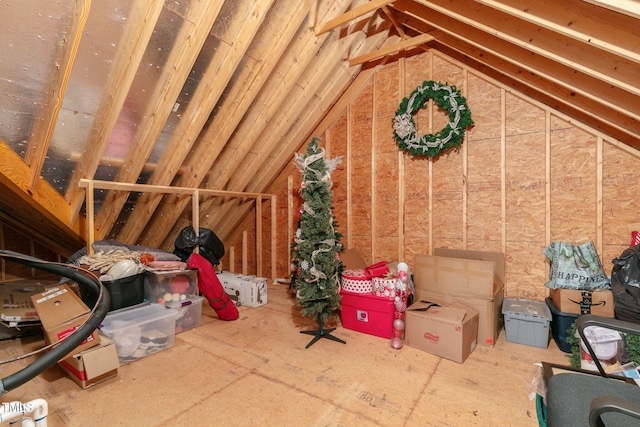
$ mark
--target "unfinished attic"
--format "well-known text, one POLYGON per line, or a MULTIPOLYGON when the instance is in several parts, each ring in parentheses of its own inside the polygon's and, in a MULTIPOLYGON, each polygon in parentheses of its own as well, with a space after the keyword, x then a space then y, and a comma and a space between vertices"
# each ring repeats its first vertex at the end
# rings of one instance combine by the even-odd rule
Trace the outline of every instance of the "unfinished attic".
MULTIPOLYGON (((624 322, 640 312, 640 304, 632 302, 621 317, 611 287, 619 259, 637 245, 640 142, 640 7, 634 0, 394 0, 194 0, 176 1, 6 0, 0 6, 0 275, 5 311, 27 287, 33 320, 1 315, 1 402, 22 402, 22 406, 0 405, 0 421, 40 416, 40 425, 209 425, 213 415, 222 425, 535 426, 547 421, 536 385, 550 378, 537 365, 544 361, 559 367, 586 368, 580 339, 563 338, 584 311, 624 322), (416 317, 410 306, 428 298, 461 318, 458 330, 476 330, 453 356, 415 343, 416 317), (82 332, 56 343, 33 297, 63 286, 71 306, 85 310, 73 319, 82 332), (555 285, 552 249, 576 250, 587 246, 599 271, 586 281, 600 286, 555 285), (513 339, 507 302, 530 302, 544 319, 533 329, 544 336, 532 344, 513 339), (124 357, 122 336, 105 336, 108 318, 161 307, 149 332, 134 314, 136 346, 124 357), (132 260, 140 289, 135 304, 103 283, 119 279, 111 267, 132 260), (248 304, 220 274, 262 293, 248 304), (177 247, 190 229, 197 241, 183 258, 177 247), (212 234, 218 253, 208 259, 202 236, 212 234), (584 292, 577 307, 566 308, 566 291, 584 292), (606 310, 591 309, 604 293, 606 310), (489 277, 482 292, 475 280, 489 277)), ((588 407, 574 419, 587 426, 588 407)))

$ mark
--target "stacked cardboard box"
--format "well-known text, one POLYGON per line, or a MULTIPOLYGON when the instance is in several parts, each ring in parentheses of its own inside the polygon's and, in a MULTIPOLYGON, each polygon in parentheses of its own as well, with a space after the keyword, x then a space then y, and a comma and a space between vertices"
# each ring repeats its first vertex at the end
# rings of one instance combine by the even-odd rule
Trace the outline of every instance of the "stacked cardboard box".
MULTIPOLYGON (((51 343, 55 343, 63 340, 82 326, 89 317, 91 311, 75 292, 65 284, 50 287, 43 291, 30 296, 40 319, 46 342, 51 343)), ((75 349, 74 353, 78 352, 100 344, 100 338, 97 330, 95 330, 75 349)))
POLYGON ((594 291, 584 290, 562 289, 555 289, 550 291, 550 297, 560 312, 572 314, 592 314, 612 318, 614 317, 614 300, 612 291, 607 289, 594 291))
POLYGON ((415 255, 414 266, 415 301, 421 300, 434 302, 446 306, 458 303, 479 312, 478 343, 487 346, 493 346, 497 341, 502 324, 501 308, 504 297, 503 293, 504 283, 504 254, 494 252, 446 249, 434 249, 434 256, 426 255, 415 255))
POLYGON ((119 361, 114 342, 107 337, 101 335, 99 345, 75 354, 60 361, 59 365, 81 388, 86 389, 116 376, 119 365, 119 361))

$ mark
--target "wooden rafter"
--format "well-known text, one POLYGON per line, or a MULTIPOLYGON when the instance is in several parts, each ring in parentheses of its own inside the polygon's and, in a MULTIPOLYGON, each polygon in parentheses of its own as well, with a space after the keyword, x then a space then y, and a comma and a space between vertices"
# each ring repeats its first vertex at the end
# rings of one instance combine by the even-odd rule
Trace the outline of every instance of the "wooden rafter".
MULTIPOLYGON (((225 48, 221 46, 218 50, 221 56, 220 61, 212 60, 201 76, 200 83, 195 90, 190 101, 184 109, 180 111, 182 117, 167 144, 164 153, 158 163, 158 167, 149 180, 148 184, 161 185, 170 185, 181 165, 191 150, 200 132, 204 126, 226 87, 243 58, 272 3, 263 1, 254 3, 254 9, 248 13, 241 30, 237 32, 235 40, 225 48)), ((124 241, 136 241, 161 200, 161 195, 154 195, 145 198, 137 203, 138 210, 145 212, 128 221, 120 233, 119 238, 124 241), (151 200, 151 205, 145 202, 151 200)))
POLYGON ((323 34, 343 25, 355 19, 372 12, 395 1, 396 0, 372 0, 368 2, 322 24, 316 26, 315 32, 316 36, 323 34))
POLYGON ((55 68, 55 75, 50 96, 45 105, 42 115, 35 120, 25 155, 25 162, 30 166, 30 191, 34 191, 41 175, 41 171, 47 154, 66 90, 71 74, 91 5, 91 0, 76 0, 74 6, 72 14, 72 22, 69 31, 72 37, 65 44, 62 57, 55 68))
POLYGON ((637 71, 639 65, 630 61, 623 61, 589 43, 580 43, 568 40, 558 33, 542 30, 538 26, 509 15, 497 15, 495 9, 482 5, 474 5, 471 9, 468 4, 471 0, 464 1, 448 2, 444 0, 416 0, 416 4, 421 3, 426 7, 424 19, 434 21, 432 11, 443 15, 455 20, 460 24, 475 28, 488 35, 499 38, 514 46, 518 46, 528 51, 530 56, 534 55, 549 59, 560 65, 565 66, 589 76, 625 90, 636 95, 640 95, 640 76, 637 71))
POLYGON ((73 171, 65 197, 72 207, 72 222, 77 217, 85 200, 84 193, 77 188, 80 179, 93 177, 99 165, 113 129, 116 123, 125 100, 136 74, 137 70, 164 4, 164 0, 155 0, 147 2, 136 3, 129 17, 129 23, 122 37, 122 46, 114 62, 114 72, 110 73, 108 79, 104 84, 103 94, 95 116, 102 119, 98 126, 93 126, 89 131, 87 146, 73 171))
POLYGON ((349 60, 349 65, 353 66, 365 63, 400 51, 412 48, 416 46, 424 44, 435 39, 432 35, 426 33, 406 40, 403 40, 397 43, 357 57, 353 58, 349 60))
MULTIPOLYGON (((136 182, 174 106, 176 100, 191 71, 193 65, 209 34, 211 28, 222 6, 219 1, 196 3, 189 9, 185 20, 190 21, 188 25, 184 25, 176 36, 176 42, 169 53, 167 64, 173 64, 163 68, 160 79, 154 90, 146 109, 142 114, 144 118, 140 121, 138 130, 134 136, 125 159, 126 167, 120 170, 115 180, 121 182, 136 182)), ((96 217, 96 227, 100 233, 99 238, 104 238, 116 221, 128 197, 128 193, 115 191, 107 209, 104 205, 96 217)))
MULTIPOLYGON (((192 170, 191 174, 180 177, 179 186, 199 186, 206 178, 211 183, 214 176, 224 176, 226 181, 242 167, 242 155, 250 149, 259 136, 259 129, 268 123, 271 115, 277 113, 278 99, 285 98, 299 77, 305 70, 327 38, 328 33, 318 37, 310 30, 303 33, 301 37, 293 39, 294 43, 288 47, 285 41, 274 44, 271 54, 267 54, 257 84, 237 89, 226 98, 222 111, 214 117, 212 123, 199 139, 203 141, 211 141, 210 145, 199 142, 195 147, 195 153, 187 161, 187 167, 192 170), (261 109, 252 109, 250 105, 262 105, 261 109), (286 52, 286 58, 280 58, 279 52, 286 52), (206 174, 210 169, 214 170, 209 178, 206 174)), ((141 241, 150 245, 158 245, 162 243, 164 230, 180 229, 180 225, 174 226, 186 204, 184 200, 168 197, 166 202, 156 214, 156 219, 149 229, 144 231, 141 241)), ((303 9, 300 14, 294 15, 302 22, 307 12, 303 9)), ((295 33, 297 26, 291 27, 287 25, 283 30, 295 33)), ((224 183, 220 184, 209 184, 209 188, 224 188, 224 183)), ((344 10, 348 5, 349 1, 341 1, 340 6, 344 10)))

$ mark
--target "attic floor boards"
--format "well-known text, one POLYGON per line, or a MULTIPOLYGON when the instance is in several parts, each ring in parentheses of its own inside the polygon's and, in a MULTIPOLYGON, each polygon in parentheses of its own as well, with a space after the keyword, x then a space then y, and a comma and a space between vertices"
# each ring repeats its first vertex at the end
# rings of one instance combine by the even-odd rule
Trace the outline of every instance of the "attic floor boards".
MULTIPOLYGON (((387 340, 338 327, 334 334, 348 343, 344 345, 324 338, 305 350, 312 337, 298 332, 315 328, 313 321, 299 316, 295 300, 290 298, 286 285, 269 285, 268 304, 258 308, 240 307, 240 318, 232 322, 221 322, 205 302, 202 323, 198 328, 177 334, 173 347, 121 367, 117 377, 83 391, 56 366, 2 397, 2 402, 47 399, 49 406, 49 426, 256 426, 473 426, 537 426, 535 400, 529 400, 530 385, 539 370, 533 364, 542 360, 567 364, 568 360, 553 342, 545 349, 506 342, 503 330, 495 347, 478 347, 462 365, 406 346, 400 350, 391 349, 387 340)), ((7 375, 6 365, 0 368, 7 375)))

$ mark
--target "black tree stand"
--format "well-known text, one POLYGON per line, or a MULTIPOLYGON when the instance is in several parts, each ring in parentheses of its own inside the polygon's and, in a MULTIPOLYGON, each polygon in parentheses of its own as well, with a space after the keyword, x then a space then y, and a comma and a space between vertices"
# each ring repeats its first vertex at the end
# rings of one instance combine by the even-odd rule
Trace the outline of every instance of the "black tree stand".
POLYGON ((324 322, 320 320, 319 325, 319 329, 315 330, 305 331, 300 331, 300 333, 314 335, 314 337, 307 345, 304 349, 307 349, 316 342, 322 338, 326 338, 335 341, 345 344, 347 342, 343 340, 336 337, 330 333, 337 328, 324 329, 324 322))

